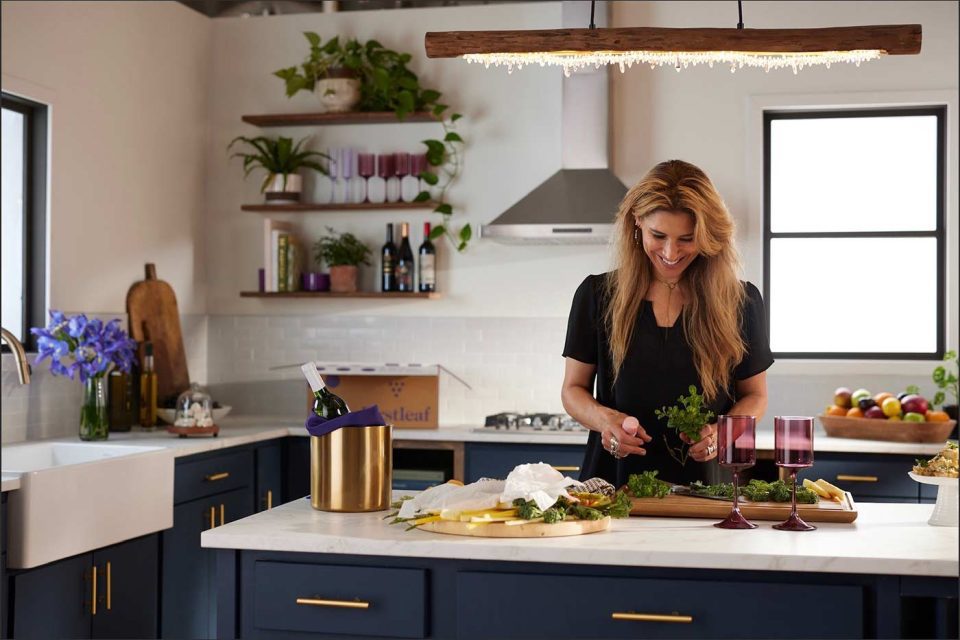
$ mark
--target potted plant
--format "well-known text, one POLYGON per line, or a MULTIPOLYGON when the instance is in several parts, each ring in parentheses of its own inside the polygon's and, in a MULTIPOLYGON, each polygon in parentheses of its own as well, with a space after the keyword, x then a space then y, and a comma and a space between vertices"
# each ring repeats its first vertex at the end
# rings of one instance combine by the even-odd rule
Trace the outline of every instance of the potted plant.
POLYGON ((240 141, 249 146, 248 151, 235 153, 230 157, 239 157, 243 159, 244 173, 245 178, 256 168, 264 169, 267 174, 261 186, 261 192, 265 194, 266 201, 272 203, 294 203, 299 202, 302 189, 302 176, 296 172, 304 167, 312 169, 326 175, 328 170, 316 160, 322 158, 329 159, 328 155, 315 151, 300 149, 306 139, 302 139, 294 145, 291 138, 281 137, 274 139, 263 136, 252 138, 237 136, 228 146, 228 150, 240 141))
POLYGON ((361 82, 358 70, 362 63, 357 40, 349 40, 345 46, 340 44, 339 37, 335 37, 325 44, 317 34, 312 32, 304 33, 310 45, 310 52, 300 67, 291 67, 275 71, 275 75, 285 80, 287 96, 291 97, 301 90, 310 90, 318 94, 322 106, 328 112, 343 112, 350 111, 361 101, 361 82))
MULTIPOLYGON (((938 365, 934 370, 932 376, 933 381, 939 388, 933 399, 933 405, 938 406, 942 405, 943 409, 952 420, 957 420, 958 402, 958 375, 942 365, 938 365), (952 395, 952 405, 947 403, 952 395)), ((952 363, 960 369, 960 359, 958 359, 956 351, 950 350, 944 354, 944 360, 946 364, 952 363)))
POLYGON ((325 262, 330 268, 330 292, 352 293, 357 291, 358 266, 362 264, 371 265, 369 258, 371 250, 350 232, 339 234, 330 227, 326 227, 330 235, 322 237, 314 244, 314 259, 316 263, 325 262))

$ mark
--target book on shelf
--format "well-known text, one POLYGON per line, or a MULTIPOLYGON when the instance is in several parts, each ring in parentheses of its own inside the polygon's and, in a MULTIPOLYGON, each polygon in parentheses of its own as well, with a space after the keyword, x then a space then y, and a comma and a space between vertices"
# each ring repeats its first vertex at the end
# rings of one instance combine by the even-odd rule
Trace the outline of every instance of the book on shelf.
POLYGON ((264 222, 263 245, 264 254, 263 258, 265 275, 264 292, 279 292, 278 247, 280 233, 291 234, 293 230, 292 223, 265 218, 264 222))

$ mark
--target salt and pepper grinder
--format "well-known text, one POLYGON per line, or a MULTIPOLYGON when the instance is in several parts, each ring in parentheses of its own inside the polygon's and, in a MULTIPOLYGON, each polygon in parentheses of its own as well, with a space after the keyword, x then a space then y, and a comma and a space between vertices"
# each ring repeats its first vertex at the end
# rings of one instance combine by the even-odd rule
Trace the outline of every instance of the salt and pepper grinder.
POLYGON ((331 157, 330 163, 331 167, 330 177, 333 183, 333 194, 332 203, 342 204, 347 202, 347 187, 344 178, 344 170, 343 153, 344 149, 340 148, 331 148, 328 152, 331 157))
MULTIPOLYGON (((401 196, 400 173, 401 168, 399 167, 401 154, 393 154, 391 157, 392 172, 386 177, 386 201, 392 203, 398 202, 401 196)), ((409 170, 409 154, 407 154, 407 165, 404 169, 404 174, 409 170)))
POLYGON ((357 153, 358 163, 358 167, 357 172, 359 176, 363 181, 364 197, 360 202, 364 202, 369 201, 369 189, 371 177, 374 175, 375 159, 374 154, 368 153, 357 153))
POLYGON ((377 163, 377 174, 368 178, 367 191, 368 200, 372 203, 382 203, 386 201, 386 178, 392 171, 392 167, 390 161, 390 156, 384 155, 380 155, 376 157, 377 163))
POLYGON ((358 174, 358 153, 356 148, 349 148, 344 150, 347 155, 346 165, 349 169, 349 176, 345 176, 347 184, 348 196, 348 202, 353 203, 363 203, 366 199, 366 180, 358 174))
POLYGON ((412 155, 405 153, 409 168, 408 174, 401 178, 401 199, 405 202, 413 202, 421 190, 419 174, 423 170, 421 166, 421 156, 416 154, 412 155))

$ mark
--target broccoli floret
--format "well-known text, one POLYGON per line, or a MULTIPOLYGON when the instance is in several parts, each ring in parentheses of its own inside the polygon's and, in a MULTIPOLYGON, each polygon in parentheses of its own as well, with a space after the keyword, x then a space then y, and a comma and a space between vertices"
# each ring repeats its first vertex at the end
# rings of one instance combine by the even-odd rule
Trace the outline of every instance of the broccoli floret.
POLYGON ((791 492, 790 487, 781 481, 778 480, 770 485, 770 492, 768 500, 776 502, 786 502, 791 500, 791 492))
POLYGON ((545 514, 539 509, 534 501, 527 501, 521 498, 519 498, 514 500, 513 504, 517 509, 517 514, 520 519, 530 520, 542 517, 545 514))
POLYGON ((605 517, 602 512, 593 508, 576 505, 571 508, 571 514, 580 519, 587 520, 599 520, 605 517))
POLYGON ((562 510, 555 507, 551 507, 544 511, 543 512, 543 519, 544 523, 551 524, 558 522, 564 519, 566 515, 565 510, 562 510))

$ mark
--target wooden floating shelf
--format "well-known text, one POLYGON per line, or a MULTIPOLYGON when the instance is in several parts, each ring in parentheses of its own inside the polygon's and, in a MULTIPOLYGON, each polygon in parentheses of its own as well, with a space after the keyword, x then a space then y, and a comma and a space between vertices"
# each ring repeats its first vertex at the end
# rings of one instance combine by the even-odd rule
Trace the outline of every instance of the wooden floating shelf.
POLYGON ((280 204, 248 204, 240 206, 243 211, 280 213, 285 212, 330 211, 377 210, 406 210, 419 209, 426 210, 435 208, 438 203, 431 201, 419 202, 373 203, 368 202, 360 203, 332 203, 328 204, 312 203, 280 204))
POLYGON ((361 291, 350 293, 343 293, 324 291, 269 292, 251 291, 242 291, 239 296, 251 298, 395 298, 418 299, 438 299, 442 296, 436 292, 365 292, 361 291))
POLYGON ((439 121, 429 112, 416 112, 408 114, 404 119, 398 119, 394 112, 347 112, 343 113, 310 113, 286 114, 243 115, 242 120, 247 123, 262 127, 294 126, 301 125, 331 125, 354 124, 392 124, 435 122, 439 121))

